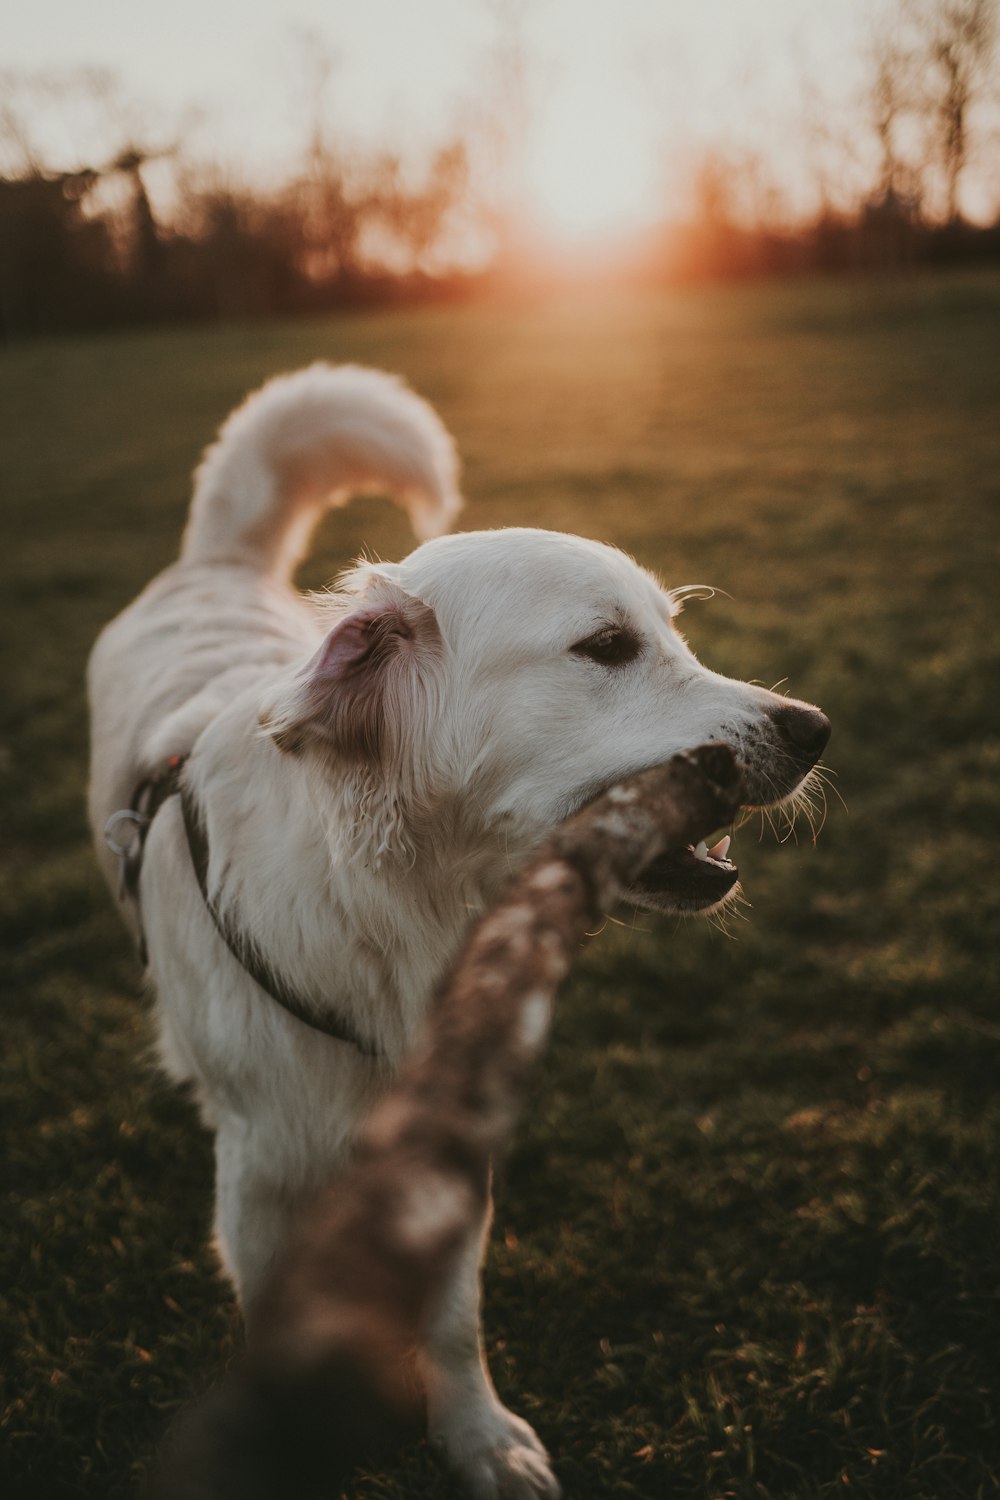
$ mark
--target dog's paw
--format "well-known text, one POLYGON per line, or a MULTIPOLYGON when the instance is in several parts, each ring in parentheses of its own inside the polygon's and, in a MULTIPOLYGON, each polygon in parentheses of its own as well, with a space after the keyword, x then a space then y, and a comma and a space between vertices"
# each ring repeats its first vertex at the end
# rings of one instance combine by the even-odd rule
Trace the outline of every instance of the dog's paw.
POLYGON ((435 1424, 431 1432, 431 1442, 470 1500, 557 1500, 562 1491, 551 1469, 548 1453, 529 1424, 498 1403, 485 1410, 470 1412, 451 1412, 446 1423, 435 1424))

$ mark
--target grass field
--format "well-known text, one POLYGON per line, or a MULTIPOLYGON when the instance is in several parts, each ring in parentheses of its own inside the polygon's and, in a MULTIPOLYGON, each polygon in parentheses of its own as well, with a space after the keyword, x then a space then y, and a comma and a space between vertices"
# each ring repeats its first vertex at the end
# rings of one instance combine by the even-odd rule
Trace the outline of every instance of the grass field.
MULTIPOLYGON (((469 527, 533 523, 615 541, 674 583, 712 582, 730 595, 690 606, 681 625, 708 664, 820 702, 835 723, 828 758, 850 812, 834 801, 819 841, 781 844, 748 825, 735 844, 752 910, 720 931, 621 913, 587 949, 560 999, 552 1045, 501 1181, 487 1284, 487 1328, 497 1386, 549 1442, 568 1497, 985 1497, 1000 1494, 1000 998, 995 861, 1000 753, 997 645, 1000 470, 1000 282, 978 278, 880 289, 834 285, 728 290, 206 330, 152 332, 9 349, 0 359, 3 518, 2 872, 4 1168, 0 1331, 4 1497, 133 1495, 171 1413, 218 1376, 240 1344, 238 1317, 208 1248, 211 1151, 189 1105, 154 1074, 139 972, 90 859, 83 805, 87 745, 82 671, 94 634, 176 550, 193 463, 225 412, 264 376, 318 357, 363 360, 404 372, 442 411, 464 452, 469 527)), ((393 558, 410 545, 397 512, 372 499, 330 519, 302 581, 321 583, 362 548, 393 558)), ((450 1493, 426 1451, 356 1481, 357 1500, 411 1500, 450 1493)))

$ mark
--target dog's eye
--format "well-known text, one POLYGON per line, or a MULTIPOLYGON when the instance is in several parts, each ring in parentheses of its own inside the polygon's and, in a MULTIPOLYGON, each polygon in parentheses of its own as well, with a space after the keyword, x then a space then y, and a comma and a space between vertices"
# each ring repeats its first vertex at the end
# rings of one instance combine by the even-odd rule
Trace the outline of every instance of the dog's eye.
POLYGON ((572 653, 607 666, 620 666, 630 663, 639 655, 641 647, 640 639, 630 630, 618 626, 605 628, 591 636, 574 644, 571 648, 572 653))

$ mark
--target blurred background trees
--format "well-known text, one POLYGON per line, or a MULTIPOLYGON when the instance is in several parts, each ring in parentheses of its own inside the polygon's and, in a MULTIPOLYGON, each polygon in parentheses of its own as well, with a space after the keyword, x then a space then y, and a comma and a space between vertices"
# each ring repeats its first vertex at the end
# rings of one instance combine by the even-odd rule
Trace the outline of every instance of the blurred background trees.
MULTIPOLYGON (((545 77, 528 43, 525 0, 488 0, 496 36, 474 99, 450 137, 418 154, 403 140, 395 148, 361 149, 336 122, 337 59, 313 32, 297 37, 294 90, 304 138, 299 159, 281 182, 267 184, 196 153, 190 120, 157 125, 127 101, 117 79, 92 69, 63 79, 0 74, 0 335, 7 339, 67 328, 170 318, 224 318, 302 312, 381 301, 464 295, 505 278, 561 274, 559 253, 537 254, 524 174, 545 77), (93 161, 46 161, 31 124, 55 93, 83 104, 102 122, 93 161)), ((616 274, 661 279, 840 269, 901 270, 919 262, 1000 257, 998 202, 971 222, 962 197, 970 166, 1000 158, 997 0, 891 0, 871 24, 853 125, 845 132, 825 115, 822 90, 804 78, 801 137, 812 202, 792 210, 765 152, 735 141, 704 142, 687 163, 687 205, 668 220, 667 202, 650 205, 650 229, 617 256, 616 274)))

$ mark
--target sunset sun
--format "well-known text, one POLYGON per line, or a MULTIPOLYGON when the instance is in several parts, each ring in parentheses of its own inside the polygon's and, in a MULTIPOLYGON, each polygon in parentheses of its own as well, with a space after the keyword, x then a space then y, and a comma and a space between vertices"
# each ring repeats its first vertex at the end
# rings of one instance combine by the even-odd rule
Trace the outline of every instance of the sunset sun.
POLYGON ((617 108, 597 110, 593 97, 582 90, 567 94, 541 123, 527 169, 528 187, 536 220, 542 232, 554 240, 579 244, 621 235, 655 220, 661 213, 656 153, 648 123, 637 106, 624 97, 617 101, 617 108))

